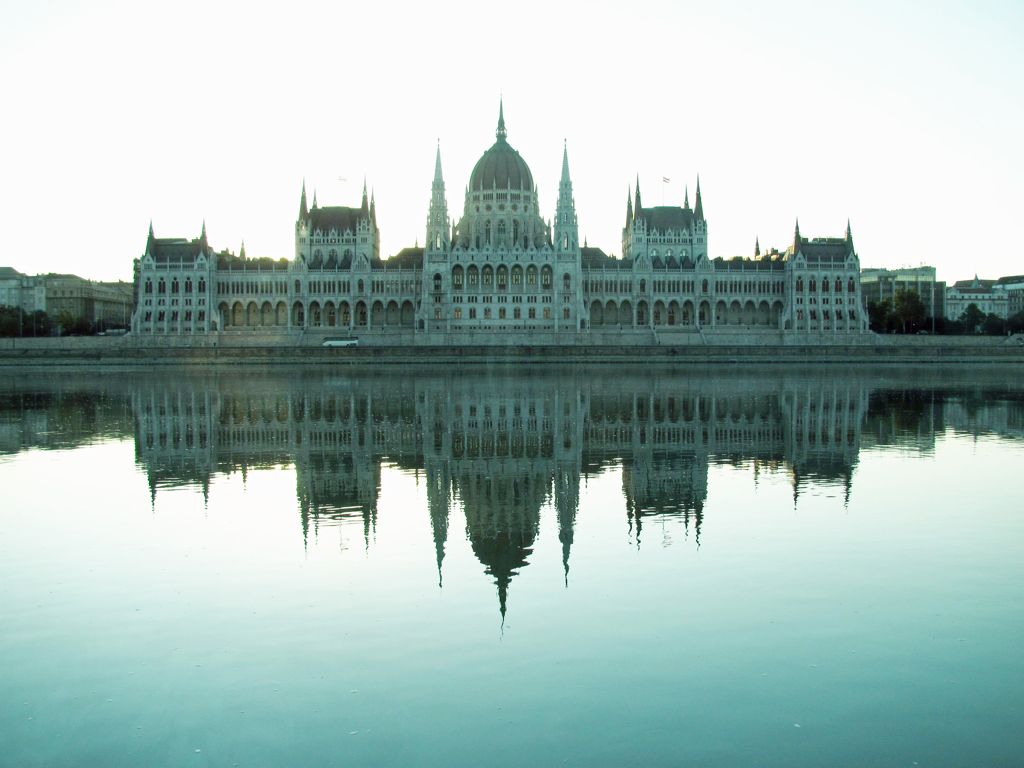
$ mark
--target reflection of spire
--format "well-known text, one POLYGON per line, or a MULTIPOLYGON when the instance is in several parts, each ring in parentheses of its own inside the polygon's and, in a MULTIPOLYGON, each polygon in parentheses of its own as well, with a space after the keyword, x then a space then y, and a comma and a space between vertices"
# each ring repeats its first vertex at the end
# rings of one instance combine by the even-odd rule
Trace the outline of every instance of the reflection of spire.
POLYGON ((545 500, 548 480, 541 476, 515 473, 498 477, 486 477, 471 471, 454 478, 456 487, 463 502, 466 520, 467 535, 474 553, 485 569, 486 573, 494 578, 497 586, 500 611, 503 621, 506 613, 508 589, 513 576, 528 563, 539 528, 539 511, 545 500))
POLYGON ((555 478, 555 505, 559 529, 558 537, 562 545, 562 558, 565 586, 567 587, 569 567, 569 557, 574 538, 574 529, 579 500, 579 472, 574 470, 560 469, 555 478))

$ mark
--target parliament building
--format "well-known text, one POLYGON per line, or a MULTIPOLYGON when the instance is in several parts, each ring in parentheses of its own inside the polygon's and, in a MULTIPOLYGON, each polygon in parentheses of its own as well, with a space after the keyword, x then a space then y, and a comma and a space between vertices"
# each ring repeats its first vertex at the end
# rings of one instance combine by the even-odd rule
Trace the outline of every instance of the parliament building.
POLYGON ((199 239, 155 237, 151 224, 144 254, 135 262, 135 305, 131 331, 138 337, 177 336, 256 337, 288 343, 314 344, 331 337, 355 337, 366 344, 683 344, 744 337, 779 343, 796 334, 809 341, 825 343, 868 332, 860 285, 860 265, 848 224, 844 237, 804 239, 797 224, 790 248, 728 259, 708 257, 708 228, 698 179, 692 208, 687 194, 682 206, 644 206, 639 185, 627 197, 620 258, 580 243, 568 154, 564 149, 554 219, 545 220, 529 165, 509 143, 502 108, 493 145, 484 152, 471 173, 460 218, 449 216, 439 148, 428 206, 424 246, 406 248, 388 258, 381 258, 375 200, 364 191, 359 207, 309 205, 303 184, 295 230, 294 259, 250 258, 211 248, 204 227, 199 239))

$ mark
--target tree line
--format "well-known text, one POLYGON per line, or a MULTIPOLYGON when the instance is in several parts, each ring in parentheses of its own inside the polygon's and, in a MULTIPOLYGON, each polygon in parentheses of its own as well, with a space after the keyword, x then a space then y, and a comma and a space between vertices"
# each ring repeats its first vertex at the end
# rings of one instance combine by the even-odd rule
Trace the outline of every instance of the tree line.
POLYGON ((66 310, 59 313, 54 317, 41 310, 28 312, 18 307, 0 306, 0 337, 42 337, 66 335, 92 335, 104 330, 100 323, 91 321, 84 317, 76 317, 66 310))
POLYGON ((1024 332, 1024 310, 1006 320, 992 313, 986 314, 974 303, 970 303, 958 319, 929 318, 924 304, 917 292, 899 289, 893 299, 867 302, 870 329, 878 333, 896 333, 911 334, 925 332, 943 334, 983 334, 996 336, 1024 332))

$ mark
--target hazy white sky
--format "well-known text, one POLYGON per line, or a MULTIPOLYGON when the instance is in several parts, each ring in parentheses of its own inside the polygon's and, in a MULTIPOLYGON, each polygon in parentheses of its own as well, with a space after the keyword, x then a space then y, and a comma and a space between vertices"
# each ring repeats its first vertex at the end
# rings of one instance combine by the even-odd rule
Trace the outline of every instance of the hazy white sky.
POLYGON ((450 213, 459 215, 469 172, 493 140, 499 94, 504 94, 509 141, 531 165, 547 217, 554 214, 563 138, 567 139, 581 233, 591 244, 619 254, 627 189, 639 173, 644 204, 681 204, 684 186, 700 175, 712 255, 752 254, 755 235, 764 247, 788 245, 798 215, 804 236, 841 235, 849 216, 863 266, 936 265, 941 279, 1024 273, 1018 223, 1024 199, 1024 2, 755 2, 417 3, 23 2, 0 0, 0 213, 5 247, 0 262, 25 272, 66 271, 97 279, 130 278, 132 259, 141 255, 150 218, 158 237, 198 236, 204 217, 212 245, 237 250, 243 238, 249 256, 293 257, 293 231, 303 177, 322 205, 358 205, 364 174, 375 190, 384 256, 423 239, 436 142, 440 138, 450 213))

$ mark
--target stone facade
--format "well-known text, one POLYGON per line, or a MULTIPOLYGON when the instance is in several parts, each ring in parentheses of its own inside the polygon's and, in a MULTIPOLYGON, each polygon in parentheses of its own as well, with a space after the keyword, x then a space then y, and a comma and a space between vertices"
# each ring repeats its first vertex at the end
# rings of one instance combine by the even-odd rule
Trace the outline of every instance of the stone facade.
POLYGON ((309 208, 303 184, 295 230, 294 260, 249 259, 209 248, 204 227, 199 240, 155 239, 151 226, 145 254, 136 262, 137 305, 132 328, 138 335, 277 332, 285 339, 354 334, 367 343, 384 338, 439 344, 576 343, 652 343, 667 334, 711 334, 722 328, 755 334, 768 332, 844 336, 868 331, 860 287, 860 266, 848 224, 845 237, 805 239, 797 228, 789 250, 754 253, 754 258, 709 259, 708 228, 698 179, 692 209, 687 195, 682 206, 644 207, 638 183, 628 196, 620 259, 580 242, 567 149, 563 157, 554 221, 544 221, 530 167, 509 143, 502 109, 494 143, 479 159, 467 184, 462 214, 456 223, 449 217, 439 148, 427 216, 425 247, 407 248, 388 259, 380 258, 375 203, 364 189, 360 207, 319 207, 315 197, 309 208))

